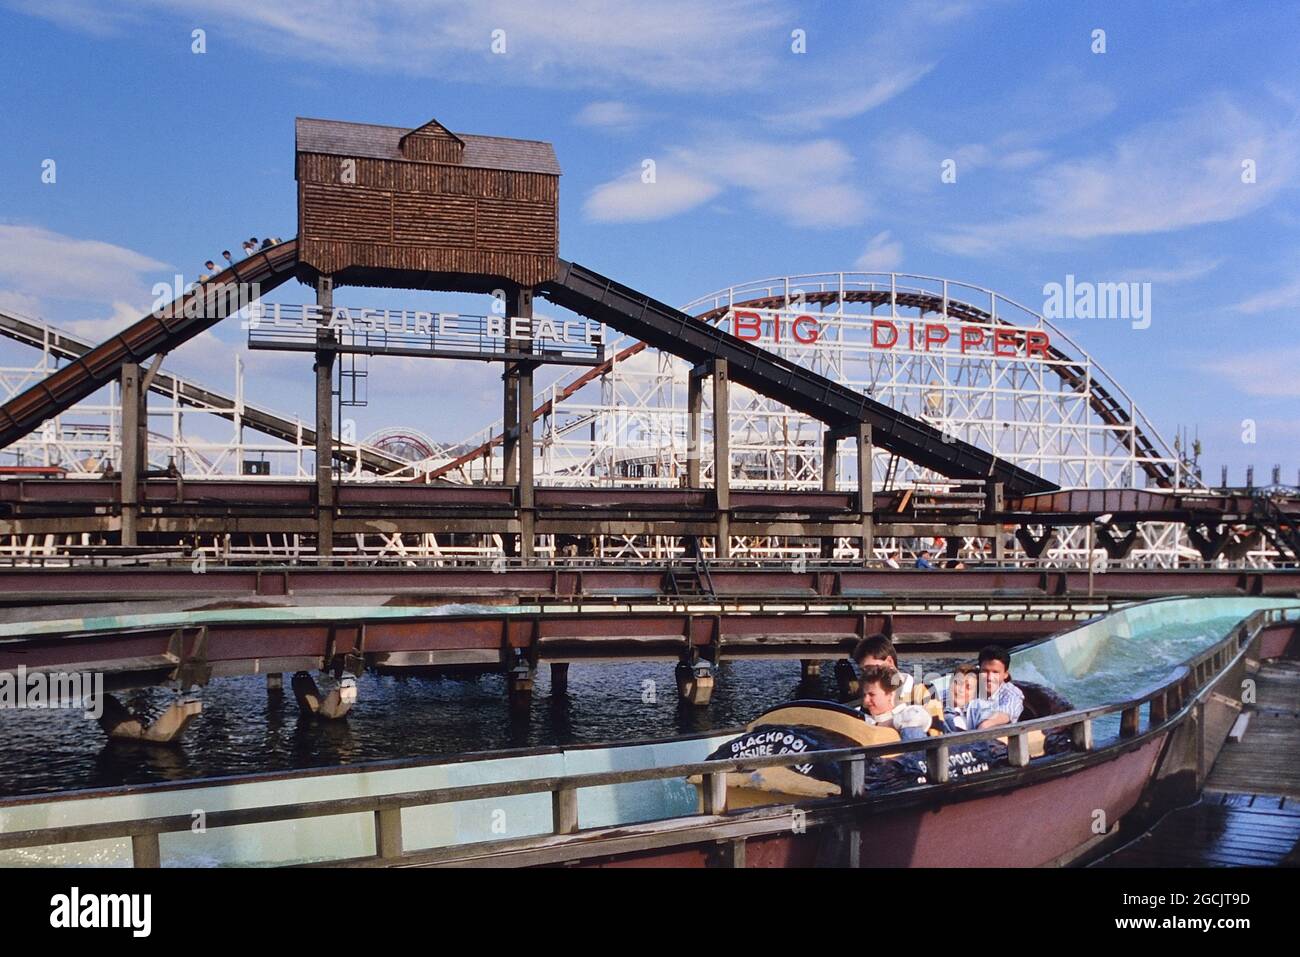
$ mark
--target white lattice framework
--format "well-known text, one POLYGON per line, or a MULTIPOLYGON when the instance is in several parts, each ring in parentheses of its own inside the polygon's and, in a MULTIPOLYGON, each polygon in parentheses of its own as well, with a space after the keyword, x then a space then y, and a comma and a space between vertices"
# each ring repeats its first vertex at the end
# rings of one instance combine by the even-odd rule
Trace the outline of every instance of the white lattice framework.
MULTIPOLYGON (((1122 387, 1068 335, 1037 313, 991 290, 945 279, 897 273, 830 273, 768 279, 730 287, 690 302, 684 309, 731 326, 737 309, 758 314, 762 323, 761 345, 1067 487, 1116 488, 1145 485, 1144 463, 1165 468, 1178 486, 1199 484, 1122 387), (990 329, 992 324, 1044 333, 1061 356, 1047 359, 960 349, 962 329, 990 329), (920 328, 928 323, 949 330, 944 343, 882 350, 870 342, 875 320, 920 328), (798 315, 813 315, 821 333, 815 344, 773 340, 773 319, 786 328, 798 315), (1106 422, 1097 413, 1098 404, 1121 410, 1123 422, 1106 422)), ((571 371, 537 392, 538 403, 550 400, 550 411, 538 422, 536 480, 545 485, 680 485, 686 468, 688 366, 673 356, 646 349, 614 362, 595 380, 566 396, 571 383, 589 370, 571 371)), ((150 467, 174 464, 189 478, 239 477, 243 460, 261 457, 274 462, 271 478, 313 478, 314 448, 267 438, 250 441, 240 417, 244 401, 244 369, 236 362, 233 406, 206 410, 154 395, 149 398, 150 467), (186 421, 206 411, 227 416, 215 429, 187 430, 186 421)), ((733 384, 731 415, 732 487, 800 489, 820 487, 822 424, 733 384)), ((106 391, 82 402, 3 451, 3 464, 58 465, 73 474, 97 474, 120 457, 120 409, 114 383, 106 391)), ((1128 563, 1165 566, 1195 556, 1177 525, 1144 524, 1128 563)), ((431 536, 390 536, 356 543, 356 552, 391 557, 437 557, 445 552, 431 536)), ((389 476, 406 478, 428 472, 501 435, 500 421, 389 476)), ((942 478, 877 450, 873 463, 877 488, 940 482, 942 478)), ((0 395, 6 400, 56 370, 58 361, 46 344, 34 366, 0 367, 0 395)), ((444 476, 455 482, 501 481, 499 444, 444 476)), ((1065 564, 1085 559, 1085 529, 1061 529, 1044 559, 1065 564)), ((678 543, 613 540, 606 543, 606 556, 649 558, 678 553, 678 543)), ((794 552, 787 543, 740 540, 733 550, 745 556, 786 556, 794 552)), ((837 471, 843 488, 857 487, 852 449, 845 449, 837 471)), ((290 536, 252 548, 288 556, 300 553, 300 543, 290 536)), ((712 439, 706 414, 702 457, 706 485, 711 481, 712 439)), ((1267 565, 1272 552, 1252 551, 1237 560, 1267 565)), ((384 478, 353 469, 341 480, 366 481, 384 478)), ((636 344, 626 339, 609 344, 611 356, 636 344)), ((377 445, 378 434, 359 443, 345 435, 349 447, 377 445)), ((897 544, 881 539, 882 556, 897 544)), ((24 549, 12 541, 0 549, 24 549)))
MULTIPOLYGON (((989 289, 947 279, 906 274, 858 272, 779 277, 729 287, 687 303, 683 311, 716 320, 732 331, 737 310, 759 315, 762 346, 1068 488, 1133 488, 1147 485, 1149 468, 1164 470, 1176 488, 1201 485, 1123 387, 1069 335, 1032 310, 989 289), (964 329, 988 333, 1000 327, 1023 341, 1026 330, 1048 336, 1051 356, 995 355, 990 348, 961 348, 964 329), (791 325, 799 315, 813 315, 821 333, 815 344, 792 341, 791 325), (875 321, 890 322, 899 332, 899 343, 889 350, 872 344, 875 321), (941 327, 948 335, 942 343, 921 344, 926 325, 941 327), (779 320, 784 336, 776 342, 774 320, 779 320), (908 327, 915 329, 914 346, 906 343, 908 327)), ((674 356, 645 350, 613 363, 599 379, 564 397, 570 383, 586 370, 569 373, 538 394, 539 403, 552 402, 539 427, 537 482, 554 485, 680 485, 686 468, 688 365, 674 356)), ((800 489, 821 487, 821 423, 733 384, 730 406, 732 487, 800 489)), ((1196 556, 1177 526, 1152 523, 1142 526, 1129 564, 1165 565, 1196 556)), ((944 482, 941 477, 878 450, 873 461, 876 488, 944 482)), ((1044 556, 1048 562, 1075 563, 1086 557, 1086 529, 1058 529, 1057 542, 1044 556)), ((501 481, 499 448, 464 464, 446 477, 469 482, 501 481)), ((432 470, 464 450, 482 447, 501 432, 500 420, 455 445, 447 458, 420 465, 432 470)), ((842 488, 857 487, 852 448, 843 450, 837 472, 842 488)), ((706 415, 703 459, 706 485, 711 480, 712 440, 706 415)), ((740 554, 769 552, 769 542, 739 543, 740 554)), ((626 339, 610 344, 612 354, 634 344, 626 339)), ((1267 564, 1266 551, 1247 559, 1267 564)), ((622 547, 638 552, 646 546, 630 542, 622 547)), ((883 539, 882 555, 896 544, 883 539)))

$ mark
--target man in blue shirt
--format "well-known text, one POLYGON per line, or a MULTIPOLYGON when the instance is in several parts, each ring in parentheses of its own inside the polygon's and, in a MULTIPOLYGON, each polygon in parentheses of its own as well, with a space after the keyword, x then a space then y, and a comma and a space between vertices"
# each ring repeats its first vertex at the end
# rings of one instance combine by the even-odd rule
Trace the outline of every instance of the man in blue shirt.
POLYGON ((933 570, 934 566, 930 560, 930 552, 927 550, 922 550, 919 554, 915 562, 915 567, 919 569, 933 570))
POLYGON ((988 702, 993 711, 977 725, 981 729, 994 727, 1018 721, 1024 706, 1024 694, 1011 681, 1009 654, 1000 645, 989 645, 979 652, 979 681, 983 691, 982 698, 988 702))

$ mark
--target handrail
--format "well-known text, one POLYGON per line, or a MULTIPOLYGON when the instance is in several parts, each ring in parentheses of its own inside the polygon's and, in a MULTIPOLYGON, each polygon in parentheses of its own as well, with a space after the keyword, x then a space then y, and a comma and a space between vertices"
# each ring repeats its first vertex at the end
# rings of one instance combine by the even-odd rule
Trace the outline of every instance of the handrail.
MULTIPOLYGON (((1209 660, 1216 663, 1215 674, 1230 663, 1267 624, 1289 619, 1289 612, 1300 612, 1300 605, 1257 610, 1238 623, 1210 647, 1175 668, 1167 682, 1121 702, 1070 711, 995 728, 868 746, 805 753, 686 763, 668 766, 556 776, 310 802, 304 804, 212 812, 206 816, 206 828, 218 828, 357 813, 375 814, 377 858, 401 857, 401 808, 549 792, 552 796, 555 834, 577 833, 577 790, 584 788, 700 775, 704 777, 705 813, 717 815, 725 811, 726 774, 763 768, 843 761, 843 792, 853 799, 866 795, 864 769, 867 758, 924 752, 935 781, 907 791, 943 787, 948 781, 946 758, 952 748, 1006 738, 1010 763, 1015 767, 1029 764, 1027 734, 1071 728, 1076 747, 1092 751, 1091 724, 1097 718, 1118 712, 1122 717, 1120 739, 1113 747, 1139 736, 1139 709, 1145 704, 1162 701, 1161 712, 1149 714, 1147 733, 1181 720, 1213 676, 1199 667, 1209 660), (1177 710, 1168 709, 1170 693, 1176 695, 1177 710)), ((0 833, 0 850, 130 837, 137 866, 159 865, 159 835, 191 830, 194 819, 189 814, 0 833)))

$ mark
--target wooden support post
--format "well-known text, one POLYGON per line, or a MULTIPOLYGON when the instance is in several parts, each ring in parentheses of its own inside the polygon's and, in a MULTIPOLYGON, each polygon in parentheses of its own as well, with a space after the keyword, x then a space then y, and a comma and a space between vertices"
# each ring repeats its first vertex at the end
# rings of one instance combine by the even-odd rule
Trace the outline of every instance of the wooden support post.
POLYGON ((701 455, 702 443, 703 386, 701 377, 693 371, 688 377, 688 436, 687 459, 687 487, 695 489, 702 487, 702 460, 701 455))
POLYGON ((141 385, 141 370, 136 362, 124 362, 121 369, 120 386, 121 455, 120 460, 121 523, 120 543, 124 546, 134 546, 138 544, 137 531, 140 480, 144 465, 141 459, 140 432, 142 408, 141 385))
POLYGON ((729 525, 731 464, 729 441, 729 372, 727 359, 715 359, 712 364, 713 390, 713 428, 715 500, 717 512, 717 530, 715 552, 717 558, 729 558, 731 554, 729 525))
POLYGON ((865 567, 871 563, 874 546, 874 488, 872 470, 873 447, 871 426, 866 423, 861 423, 858 430, 857 442, 858 452, 858 492, 861 526, 861 551, 862 563, 865 567))
POLYGON ((1029 741, 1027 734, 1011 734, 1007 740, 1008 760, 1010 765, 1018 767, 1028 766, 1030 759, 1029 741))
POLYGON ((819 680, 821 675, 821 661, 817 659, 801 659, 800 663, 801 667, 801 681, 806 682, 814 682, 819 680))
POLYGON ((133 866, 137 868, 159 868, 161 864, 160 841, 159 834, 154 833, 131 835, 133 866))
POLYGON ((374 811, 375 843, 377 856, 384 859, 399 858, 403 852, 403 840, 400 808, 393 808, 374 811))
POLYGON ((283 674, 278 672, 274 672, 266 674, 266 684, 268 695, 275 696, 283 695, 284 688, 283 679, 283 674))
POLYGON ((926 752, 927 776, 932 783, 946 783, 949 779, 949 747, 941 744, 926 752))
MULTIPOLYGON (((822 491, 833 492, 837 490, 837 466, 839 437, 831 430, 827 429, 823 434, 822 467, 822 491)), ((826 560, 834 557, 834 537, 823 537, 821 541, 821 557, 826 560)))
POLYGON ((155 719, 133 712, 112 694, 105 694, 100 697, 101 714, 97 722, 110 738, 149 742, 157 744, 167 744, 177 741, 191 722, 202 710, 202 702, 196 698, 183 695, 178 697, 155 719))
POLYGON ((1136 707, 1124 709, 1121 714, 1120 737, 1133 737, 1137 735, 1139 731, 1140 708, 1136 707))
POLYGON ((860 696, 861 692, 859 679, 853 663, 847 659, 841 659, 835 663, 834 672, 838 690, 841 701, 857 700, 860 696))
POLYGON ((518 452, 519 458, 519 516, 520 536, 519 557, 526 565, 532 561, 534 554, 535 507, 533 413, 534 391, 533 369, 529 367, 520 371, 519 380, 520 427, 518 452))
POLYGON ((1197 700, 1193 707, 1193 729, 1196 752, 1196 767, 1195 790, 1199 793, 1202 789, 1209 771, 1206 759, 1206 749, 1205 704, 1203 700, 1197 700))
POLYGON ((503 463, 502 484, 508 486, 516 486, 518 481, 518 438, 519 416, 518 373, 517 365, 511 362, 506 364, 503 374, 503 434, 502 445, 503 463))
POLYGON ((727 773, 711 773, 704 776, 703 798, 703 814, 718 815, 725 813, 727 808, 727 773))
POLYGON ((557 662, 551 664, 551 694, 555 696, 567 694, 568 689, 569 662, 557 662))
POLYGON ((535 675, 534 671, 526 660, 520 659, 507 674, 507 690, 508 704, 511 708, 525 710, 530 706, 534 687, 535 675))
POLYGON ((860 798, 866 793, 865 765, 865 757, 858 756, 845 759, 841 761, 841 797, 860 798))
MULTIPOLYGON (((333 443, 333 375, 336 353, 332 348, 318 348, 315 353, 316 456, 317 518, 317 554, 324 556, 332 555, 334 519, 333 443)), ((322 275, 317 278, 316 299, 320 314, 327 322, 333 311, 333 276, 322 275)), ((334 335, 323 325, 317 332, 318 344, 333 344, 334 335)))
POLYGON ((1168 716, 1168 710, 1167 693, 1161 693, 1150 702, 1149 722, 1153 725, 1159 724, 1165 722, 1168 716))
POLYGON ((746 868, 746 841, 744 837, 719 841, 715 847, 711 862, 712 866, 722 868, 746 868))
MULTIPOLYGON (((519 431, 518 437, 519 511, 519 557, 526 565, 532 561, 534 554, 535 501, 534 462, 534 365, 522 363, 518 368, 518 409, 519 431)), ((534 352, 534 342, 532 338, 533 292, 531 288, 518 287, 512 290, 508 311, 512 326, 514 318, 528 319, 529 337, 522 342, 515 340, 515 347, 524 352, 534 352)))
POLYGON ((1005 510, 1005 498, 1004 483, 989 480, 986 484, 985 520, 993 523, 996 530, 992 539, 991 557, 996 564, 1001 565, 1005 560, 1005 545, 999 517, 1005 510))
POLYGON ((571 787, 561 787, 552 792, 553 832, 558 835, 575 833, 578 829, 578 814, 577 791, 571 787))
POLYGON ((1092 719, 1085 719, 1070 727, 1073 746, 1078 750, 1091 751, 1094 746, 1092 719))
POLYGON ((703 707, 710 703, 715 681, 712 667, 703 659, 693 664, 684 660, 679 662, 675 669, 675 679, 679 695, 686 704, 703 707))

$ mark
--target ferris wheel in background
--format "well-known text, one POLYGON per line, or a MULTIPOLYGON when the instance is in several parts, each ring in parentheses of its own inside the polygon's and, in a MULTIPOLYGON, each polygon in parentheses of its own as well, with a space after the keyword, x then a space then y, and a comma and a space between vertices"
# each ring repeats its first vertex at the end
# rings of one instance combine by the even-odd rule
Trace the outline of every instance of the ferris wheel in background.
POLYGON ((412 463, 422 462, 433 457, 441 452, 442 446, 420 430, 398 426, 381 429, 368 435, 363 441, 364 446, 378 449, 393 458, 412 463))

